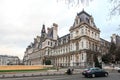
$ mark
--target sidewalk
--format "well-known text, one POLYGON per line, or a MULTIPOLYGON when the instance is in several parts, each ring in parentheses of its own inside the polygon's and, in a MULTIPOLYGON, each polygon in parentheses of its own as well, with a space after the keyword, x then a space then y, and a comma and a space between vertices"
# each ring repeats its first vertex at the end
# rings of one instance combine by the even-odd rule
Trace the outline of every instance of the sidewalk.
MULTIPOLYGON (((30 77, 43 76, 57 75, 64 75, 66 70, 68 69, 60 69, 59 71, 55 70, 51 70, 38 72, 26 72, 12 73, 8 73, 0 74, 0 79, 3 78, 13 78, 26 77, 30 77)), ((73 72, 73 74, 79 74, 83 71, 80 69, 75 69, 73 72)))

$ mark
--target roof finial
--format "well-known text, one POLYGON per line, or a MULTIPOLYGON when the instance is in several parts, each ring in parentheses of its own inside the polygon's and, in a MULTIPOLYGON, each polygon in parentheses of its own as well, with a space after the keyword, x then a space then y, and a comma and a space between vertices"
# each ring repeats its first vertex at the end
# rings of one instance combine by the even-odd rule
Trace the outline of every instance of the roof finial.
POLYGON ((84 12, 84 7, 82 11, 84 12))

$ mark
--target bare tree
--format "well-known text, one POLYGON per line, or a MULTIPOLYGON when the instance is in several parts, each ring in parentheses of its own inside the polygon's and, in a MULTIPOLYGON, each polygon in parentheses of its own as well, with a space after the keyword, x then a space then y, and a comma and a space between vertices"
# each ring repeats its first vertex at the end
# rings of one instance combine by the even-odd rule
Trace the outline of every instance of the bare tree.
MULTIPOLYGON (((109 15, 110 15, 109 19, 113 18, 115 15, 120 16, 120 0, 108 0, 108 1, 110 4, 110 10, 109 15)), ((61 1, 65 1, 66 4, 72 6, 81 6, 82 4, 83 8, 86 6, 88 6, 91 1, 94 1, 92 0, 63 0, 61 1)), ((120 29, 120 24, 118 25, 119 27, 119 31, 120 29)), ((58 2, 62 0, 57 0, 58 2)), ((103 1, 104 1, 105 0, 103 0, 103 1)))
POLYGON ((112 6, 110 11, 110 15, 120 15, 120 0, 110 0, 111 6, 112 6))
MULTIPOLYGON (((110 18, 111 18, 116 15, 117 16, 119 16, 120 18, 120 0, 109 0, 111 5, 110 14, 110 18)), ((120 30, 120 23, 118 26, 118 30, 120 30)))
MULTIPOLYGON (((85 6, 89 4, 91 1, 94 1, 92 0, 63 0, 61 1, 65 1, 65 3, 71 6, 77 6, 81 5, 85 6)), ((57 0, 58 2, 62 0, 57 0)))
MULTIPOLYGON (((111 6, 110 13, 111 17, 113 15, 118 15, 116 14, 120 15, 120 0, 107 0, 109 1, 111 6)), ((78 5, 87 5, 92 1, 94 0, 63 0, 61 1, 65 1, 66 4, 74 6, 75 4, 75 6, 78 5)), ((62 0, 58 0, 57 0, 58 2, 62 0)))

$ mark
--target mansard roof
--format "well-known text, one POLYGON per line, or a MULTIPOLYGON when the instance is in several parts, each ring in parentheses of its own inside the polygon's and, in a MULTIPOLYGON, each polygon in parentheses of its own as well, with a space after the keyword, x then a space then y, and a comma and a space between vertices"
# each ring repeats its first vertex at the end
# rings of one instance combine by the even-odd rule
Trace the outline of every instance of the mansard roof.
POLYGON ((70 34, 68 34, 63 36, 59 38, 58 39, 58 45, 61 45, 69 42, 70 40, 70 34))
POLYGON ((79 14, 78 12, 77 15, 74 21, 73 26, 70 27, 70 30, 72 30, 79 26, 80 25, 84 24, 89 25, 92 27, 96 28, 96 25, 95 25, 93 17, 83 10, 83 12, 82 10, 79 14))

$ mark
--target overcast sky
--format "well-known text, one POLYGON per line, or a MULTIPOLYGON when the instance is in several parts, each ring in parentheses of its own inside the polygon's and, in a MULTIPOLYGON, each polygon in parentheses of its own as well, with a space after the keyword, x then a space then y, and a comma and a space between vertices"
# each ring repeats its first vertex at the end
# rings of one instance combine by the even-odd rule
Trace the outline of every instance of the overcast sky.
MULTIPOLYGON (((59 0, 59 2, 56 1, 58 0, 0 0, 0 55, 8 55, 19 56, 20 59, 22 59, 25 51, 27 47, 34 39, 37 35, 40 36, 42 25, 45 24, 47 30, 47 27, 51 27, 52 23, 56 23, 59 25, 58 29, 58 35, 61 36, 62 36, 69 33, 69 29, 73 24, 76 14, 80 12, 83 8, 82 6, 70 6, 66 5, 64 1, 59 0)), ((94 20, 96 25, 101 31, 101 38, 105 39, 109 41, 110 41, 110 36, 114 33, 120 35, 120 31, 118 29, 117 31, 120 20, 120 17, 116 16, 109 20, 109 13, 110 5, 108 4, 108 0, 93 0, 88 6, 84 8, 85 11, 94 17, 94 20)))

